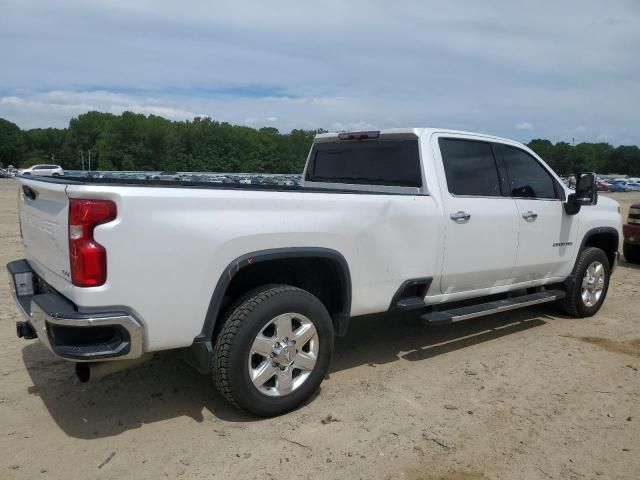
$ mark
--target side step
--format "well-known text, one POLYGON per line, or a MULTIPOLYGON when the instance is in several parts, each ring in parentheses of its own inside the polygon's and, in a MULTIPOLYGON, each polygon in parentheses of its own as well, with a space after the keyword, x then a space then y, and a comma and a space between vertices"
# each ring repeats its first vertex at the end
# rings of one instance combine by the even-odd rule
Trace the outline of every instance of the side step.
POLYGON ((431 312, 421 316, 421 319, 431 325, 437 325, 451 323, 487 315, 526 307, 544 303, 551 302, 565 298, 566 294, 563 290, 548 290, 546 291, 500 300, 443 311, 431 312))

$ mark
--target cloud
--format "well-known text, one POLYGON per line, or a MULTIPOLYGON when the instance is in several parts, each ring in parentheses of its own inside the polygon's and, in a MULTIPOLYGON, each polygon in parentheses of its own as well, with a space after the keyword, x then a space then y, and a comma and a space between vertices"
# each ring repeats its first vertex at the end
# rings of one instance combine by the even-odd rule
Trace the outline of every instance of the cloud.
POLYGON ((527 122, 520 122, 522 123, 517 123, 515 126, 516 129, 521 130, 530 130, 534 127, 533 126, 531 123, 527 122))
POLYGON ((116 112, 127 109, 179 120, 205 114, 219 120, 288 130, 292 128, 340 128, 412 126, 443 126, 487 132, 528 141, 532 129, 517 126, 533 124, 537 135, 557 140, 570 138, 576 125, 584 126, 584 141, 593 140, 599 132, 607 131, 615 142, 624 138, 640 144, 640 131, 630 131, 628 126, 638 122, 640 65, 634 46, 640 44, 640 9, 632 2, 573 1, 524 4, 507 0, 497 0, 489 6, 466 2, 438 3, 420 0, 406 0, 401 8, 382 0, 355 0, 346 7, 340 0, 327 0, 320 9, 292 0, 281 0, 277 9, 267 2, 248 0, 244 2, 193 0, 187 4, 156 0, 86 2, 81 0, 33 1, 4 0, 0 20, 0 115, 24 127, 66 125, 69 119, 91 108, 116 112))

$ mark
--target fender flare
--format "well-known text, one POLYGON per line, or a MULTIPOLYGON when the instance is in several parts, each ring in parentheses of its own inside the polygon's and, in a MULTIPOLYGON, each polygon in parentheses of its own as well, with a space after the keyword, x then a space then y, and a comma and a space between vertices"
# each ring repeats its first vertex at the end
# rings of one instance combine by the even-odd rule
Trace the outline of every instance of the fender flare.
POLYGON ((256 251, 242 255, 233 260, 222 272, 217 281, 211 297, 201 332, 194 340, 193 344, 185 353, 185 358, 190 364, 203 373, 208 373, 210 359, 213 352, 212 339, 220 312, 224 296, 235 275, 244 268, 256 263, 281 259, 306 258, 319 258, 332 260, 338 265, 341 281, 340 288, 344 290, 345 297, 341 311, 337 315, 338 319, 345 327, 350 316, 352 291, 350 271, 346 260, 342 254, 335 250, 321 247, 290 247, 256 251))
MULTIPOLYGON (((619 233, 614 227, 596 227, 588 230, 584 234, 579 248, 576 252, 574 260, 574 265, 570 274, 564 282, 567 288, 573 288, 576 282, 575 273, 575 265, 579 256, 581 251, 584 250, 586 243, 593 235, 605 233, 613 235, 615 238, 616 252, 618 252, 619 244, 619 233)), ((615 268, 615 264, 610 265, 611 273, 615 268)))

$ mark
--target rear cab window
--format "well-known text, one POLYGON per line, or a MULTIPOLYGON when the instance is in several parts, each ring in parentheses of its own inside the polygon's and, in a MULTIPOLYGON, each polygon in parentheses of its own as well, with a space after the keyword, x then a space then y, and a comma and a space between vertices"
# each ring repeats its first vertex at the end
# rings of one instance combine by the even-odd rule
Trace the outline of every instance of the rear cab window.
POLYGON ((383 139, 369 140, 355 140, 315 143, 312 148, 306 174, 305 180, 309 182, 398 187, 411 187, 418 188, 422 187, 422 177, 418 139, 388 140, 383 139))

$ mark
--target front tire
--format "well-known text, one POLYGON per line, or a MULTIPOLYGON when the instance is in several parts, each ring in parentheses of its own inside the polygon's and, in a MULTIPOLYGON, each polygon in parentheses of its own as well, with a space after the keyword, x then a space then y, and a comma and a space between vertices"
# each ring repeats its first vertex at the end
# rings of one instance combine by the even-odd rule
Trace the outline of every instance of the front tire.
POLYGON ((634 245, 627 243, 623 243, 623 253, 625 260, 629 263, 636 264, 640 264, 640 245, 634 245))
POLYGON ((325 306, 314 296, 305 290, 285 285, 267 285, 252 291, 240 299, 227 311, 222 328, 218 335, 215 343, 211 373, 219 390, 229 402, 241 409, 259 416, 268 417, 285 413, 303 404, 318 388, 328 370, 333 350, 333 325, 325 306))
POLYGON ((578 256, 573 273, 575 280, 567 290, 567 295, 565 299, 559 302, 561 309, 570 316, 581 318, 593 316, 599 311, 606 297, 608 291, 610 275, 610 264, 607 256, 600 248, 588 247, 581 251, 578 256))

